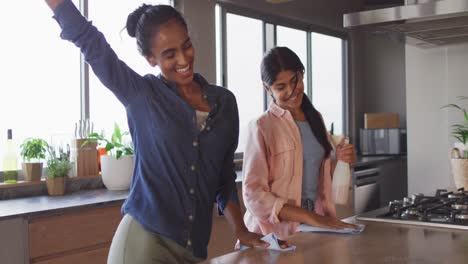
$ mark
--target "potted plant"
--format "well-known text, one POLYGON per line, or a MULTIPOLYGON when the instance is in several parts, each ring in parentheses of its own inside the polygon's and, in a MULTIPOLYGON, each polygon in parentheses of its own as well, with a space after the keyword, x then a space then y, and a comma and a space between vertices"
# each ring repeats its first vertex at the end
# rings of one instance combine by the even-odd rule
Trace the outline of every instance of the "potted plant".
POLYGON ((131 141, 126 144, 123 137, 130 134, 127 132, 122 133, 118 125, 115 123, 113 132, 110 139, 106 138, 103 133, 99 134, 97 133, 90 133, 87 140, 84 144, 88 142, 98 142, 99 145, 104 146, 108 155, 100 155, 101 163, 101 174, 103 182, 107 189, 112 190, 124 190, 129 189, 133 177, 134 157, 134 150, 131 141))
MULTIPOLYGON (((468 190, 468 113, 466 109, 462 107, 457 104, 449 104, 442 107, 443 108, 454 108, 462 112, 464 120, 460 123, 451 126, 452 130, 451 135, 459 141, 455 143, 455 147, 451 149, 450 156, 451 161, 452 173, 454 177, 456 187, 459 188, 463 187, 468 190)), ((467 100, 468 98, 467 96, 458 96, 457 99, 460 100, 467 100)))
POLYGON ((64 195, 65 191, 65 184, 66 178, 69 172, 72 167, 72 165, 66 153, 60 152, 57 158, 55 151, 50 145, 48 148, 49 158, 47 162, 46 173, 47 176, 46 181, 48 194, 52 196, 64 195))
POLYGON ((23 160, 22 166, 22 170, 26 181, 40 181, 42 173, 42 169, 43 165, 42 161, 45 157, 47 150, 48 145, 46 141, 40 138, 27 138, 20 146, 21 151, 20 154, 23 160))
MULTIPOLYGON (((458 124, 452 125, 452 136, 456 138, 459 142, 455 143, 455 147, 459 149, 463 152, 463 156, 464 158, 468 158, 468 114, 467 110, 456 104, 449 104, 442 107, 445 108, 454 108, 462 112, 464 118, 464 122, 458 124)), ((457 98, 460 100, 467 100, 468 98, 467 96, 458 96, 457 98)))

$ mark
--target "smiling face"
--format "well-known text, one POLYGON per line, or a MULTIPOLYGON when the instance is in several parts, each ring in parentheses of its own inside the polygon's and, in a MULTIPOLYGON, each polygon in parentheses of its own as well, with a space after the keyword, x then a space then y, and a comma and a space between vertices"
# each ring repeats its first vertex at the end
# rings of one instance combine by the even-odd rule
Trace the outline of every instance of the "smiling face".
POLYGON ((295 110, 300 108, 301 106, 304 92, 303 73, 299 71, 295 72, 290 70, 284 70, 279 72, 273 84, 268 87, 265 83, 264 85, 268 92, 272 95, 274 99, 276 104, 282 108, 288 110, 295 110))
POLYGON ((160 67, 163 77, 179 86, 182 86, 191 84, 193 80, 193 72, 194 56, 195 52, 190 38, 187 31, 186 27, 176 20, 172 19, 159 27, 151 42, 151 56, 146 56, 147 60, 153 67, 157 65, 160 67))

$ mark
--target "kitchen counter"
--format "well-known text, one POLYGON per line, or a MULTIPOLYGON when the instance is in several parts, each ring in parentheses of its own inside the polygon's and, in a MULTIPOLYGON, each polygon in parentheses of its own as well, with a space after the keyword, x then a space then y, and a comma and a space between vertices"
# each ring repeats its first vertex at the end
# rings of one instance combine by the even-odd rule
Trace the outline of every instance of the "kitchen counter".
POLYGON ((341 264, 354 263, 386 263, 390 264, 405 263, 431 264, 440 263, 467 263, 468 257, 468 231, 431 227, 414 226, 398 224, 359 221, 350 216, 347 221, 367 224, 364 232, 358 235, 322 233, 298 233, 291 236, 289 240, 297 247, 295 252, 279 252, 260 249, 250 249, 225 255, 203 262, 204 264, 233 263, 253 264, 262 263, 292 264, 299 263, 337 263, 341 264))
MULTIPOLYGON (((73 210, 90 207, 98 207, 113 204, 122 203, 128 196, 130 190, 118 191, 111 191, 104 188, 98 188, 100 189, 83 190, 67 193, 62 196, 53 196, 43 195, 21 198, 17 198, 5 200, 0 200, 0 221, 16 217, 29 217, 37 215, 41 215, 50 213, 52 214, 66 210, 73 210)), ((241 172, 237 171, 237 177, 236 181, 239 189, 241 182, 241 172)))
POLYGON ((63 210, 72 210, 90 207, 97 207, 114 203, 121 203, 127 198, 129 191, 110 191, 106 189, 96 189, 92 190, 85 190, 67 194, 63 196, 47 196, 47 195, 23 198, 20 198, 0 201, 0 221, 6 219, 20 216, 27 217, 52 213, 63 210))

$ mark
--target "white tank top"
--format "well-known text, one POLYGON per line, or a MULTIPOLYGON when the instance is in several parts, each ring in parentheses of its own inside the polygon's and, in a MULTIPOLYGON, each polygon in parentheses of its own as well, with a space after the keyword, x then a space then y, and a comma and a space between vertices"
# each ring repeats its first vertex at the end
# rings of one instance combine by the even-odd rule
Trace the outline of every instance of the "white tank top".
POLYGON ((205 128, 206 122, 206 120, 209 114, 209 112, 207 112, 196 110, 196 116, 197 124, 197 128, 201 131, 205 128))

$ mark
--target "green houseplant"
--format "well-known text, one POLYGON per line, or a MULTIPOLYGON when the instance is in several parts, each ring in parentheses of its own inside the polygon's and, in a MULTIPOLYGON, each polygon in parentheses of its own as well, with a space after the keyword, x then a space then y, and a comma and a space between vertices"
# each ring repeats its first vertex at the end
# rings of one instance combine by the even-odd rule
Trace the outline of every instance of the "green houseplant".
MULTIPOLYGON (((451 126, 452 128, 452 136, 456 138, 459 142, 455 143, 455 147, 451 149, 450 154, 451 169, 455 184, 456 188, 463 188, 468 189, 468 123, 468 114, 466 109, 457 104, 449 104, 442 107, 443 108, 455 108, 463 113, 464 121, 460 123, 451 126), (462 157, 460 151, 464 152, 462 157)), ((464 100, 468 99, 468 97, 464 96, 458 96, 457 99, 460 100, 464 100)))
POLYGON ((123 137, 130 134, 127 132, 121 132, 120 127, 115 123, 113 132, 109 140, 102 134, 90 133, 87 140, 84 144, 90 141, 99 143, 99 145, 104 146, 108 155, 100 156, 101 162, 101 172, 102 180, 107 189, 112 190, 124 190, 129 189, 131 181, 133 177, 134 157, 133 158, 134 150, 132 142, 126 144, 123 137))
POLYGON ((47 151, 48 143, 44 140, 40 138, 27 138, 20 146, 21 151, 20 154, 23 160, 22 166, 22 170, 24 174, 25 180, 30 181, 40 181, 42 173, 42 169, 43 165, 42 160, 45 159, 47 151))
POLYGON ((90 133, 87 140, 82 144, 84 145, 90 142, 98 142, 99 145, 103 146, 108 154, 109 155, 113 156, 117 159, 119 159, 123 156, 129 155, 133 155, 134 153, 133 145, 131 143, 127 144, 123 141, 124 136, 130 134, 127 132, 122 133, 120 127, 114 122, 114 130, 112 134, 110 139, 106 138, 102 132, 101 134, 95 133, 90 133))
POLYGON ((65 194, 65 181, 67 176, 69 172, 72 167, 72 165, 66 153, 62 152, 59 153, 58 157, 53 147, 49 146, 48 149, 49 158, 47 161, 46 173, 47 177, 46 179, 48 194, 52 196, 61 195, 65 194))
MULTIPOLYGON (((462 122, 451 126, 452 128, 451 135, 459 141, 456 145, 459 150, 464 152, 463 153, 463 158, 468 159, 468 114, 467 109, 464 108, 457 104, 449 104, 442 107, 443 108, 453 108, 458 110, 463 113, 464 121, 462 122)), ((461 101, 462 100, 467 100, 468 98, 467 96, 458 96, 457 99, 461 101)))

